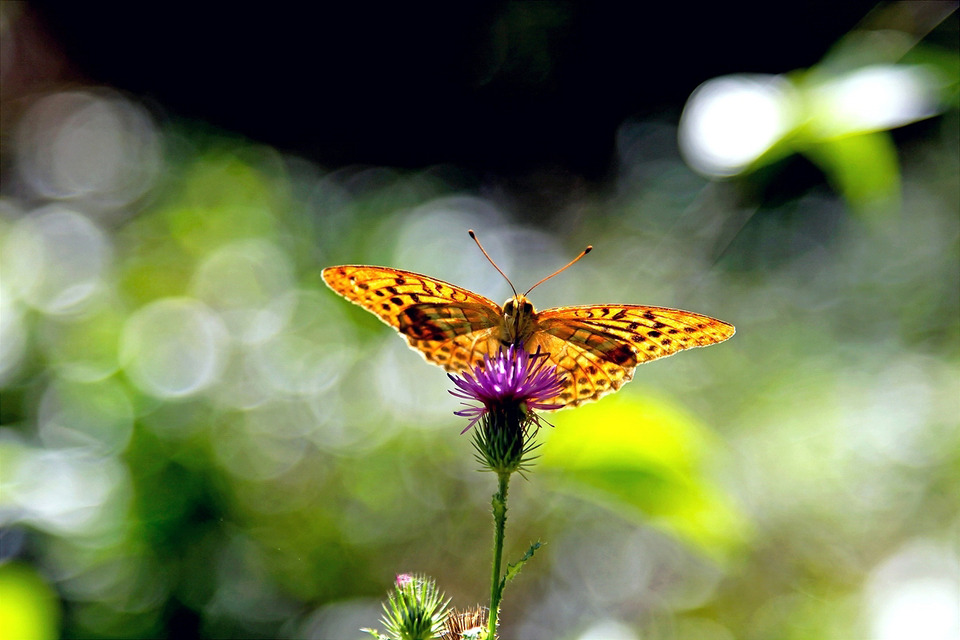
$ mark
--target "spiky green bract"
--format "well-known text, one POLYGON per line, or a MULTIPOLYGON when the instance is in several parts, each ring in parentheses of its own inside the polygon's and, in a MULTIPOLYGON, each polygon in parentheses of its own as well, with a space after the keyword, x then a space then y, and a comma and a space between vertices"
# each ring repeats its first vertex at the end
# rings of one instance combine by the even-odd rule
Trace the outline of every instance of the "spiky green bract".
POLYGON ((397 578, 394 590, 388 594, 388 602, 383 604, 384 614, 382 620, 388 635, 384 636, 371 631, 376 638, 394 640, 429 640, 441 637, 448 615, 447 606, 449 602, 430 577, 419 575, 400 574, 397 578))
POLYGON ((521 406, 513 405, 497 408, 485 414, 473 432, 473 444, 477 452, 476 459, 486 469, 498 474, 508 474, 527 471, 534 457, 530 455, 539 445, 533 442, 538 426, 532 419, 533 414, 521 406))

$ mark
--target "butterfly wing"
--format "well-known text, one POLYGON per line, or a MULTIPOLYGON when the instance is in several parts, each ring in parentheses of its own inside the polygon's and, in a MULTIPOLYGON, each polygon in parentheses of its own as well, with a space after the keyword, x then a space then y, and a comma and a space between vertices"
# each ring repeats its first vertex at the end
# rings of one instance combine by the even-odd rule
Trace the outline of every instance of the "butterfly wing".
POLYGON ((630 305, 604 305, 600 306, 576 306, 548 309, 538 314, 537 330, 533 333, 531 349, 540 346, 559 370, 567 372, 565 389, 552 401, 571 406, 594 400, 618 388, 631 379, 637 364, 670 355, 684 349, 715 344, 730 338, 736 332, 732 325, 704 315, 676 309, 630 305))
POLYGON ((321 272, 325 283, 339 295, 371 312, 403 335, 412 348, 420 352, 428 361, 454 372, 463 371, 481 361, 484 355, 496 353, 500 345, 501 308, 491 300, 462 288, 424 275, 392 268, 356 265, 328 267, 321 272))

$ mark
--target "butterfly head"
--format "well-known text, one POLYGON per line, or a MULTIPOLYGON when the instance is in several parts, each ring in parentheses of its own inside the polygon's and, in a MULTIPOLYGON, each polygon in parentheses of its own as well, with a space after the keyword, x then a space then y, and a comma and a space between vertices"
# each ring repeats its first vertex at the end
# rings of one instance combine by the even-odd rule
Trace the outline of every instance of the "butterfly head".
POLYGON ((528 333, 534 319, 535 313, 534 305, 524 296, 519 294, 506 300, 503 305, 503 325, 507 331, 507 337, 511 342, 516 343, 518 339, 524 338, 528 333))
POLYGON ((502 308, 501 334, 500 339, 502 343, 516 345, 523 342, 537 331, 537 315, 533 306, 525 296, 536 287, 565 270, 583 257, 592 250, 592 246, 587 246, 579 255, 566 265, 553 273, 543 278, 532 286, 523 294, 519 294, 510 280, 486 252, 473 230, 467 232, 491 264, 504 278, 514 292, 514 296, 506 301, 502 308))

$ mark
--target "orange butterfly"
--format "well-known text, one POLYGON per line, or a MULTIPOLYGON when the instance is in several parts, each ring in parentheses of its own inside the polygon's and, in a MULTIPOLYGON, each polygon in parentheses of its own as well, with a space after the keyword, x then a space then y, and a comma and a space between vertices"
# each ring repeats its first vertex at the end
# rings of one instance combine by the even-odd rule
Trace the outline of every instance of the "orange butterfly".
MULTIPOLYGON (((382 321, 399 331, 426 359, 452 372, 462 372, 482 363, 483 355, 495 355, 501 348, 522 343, 531 354, 539 347, 564 376, 564 389, 545 403, 573 406, 602 397, 632 379, 636 365, 692 347, 706 346, 728 340, 736 331, 732 325, 701 314, 669 308, 632 305, 595 305, 559 307, 537 312, 526 296, 532 289, 576 262, 592 248, 588 247, 575 260, 531 287, 525 294, 516 294, 505 302, 502 308, 491 300, 456 285, 413 272, 385 267, 357 265, 332 266, 323 270, 322 278, 333 291, 378 316, 382 321)), ((489 259, 472 230, 470 235, 489 259)))

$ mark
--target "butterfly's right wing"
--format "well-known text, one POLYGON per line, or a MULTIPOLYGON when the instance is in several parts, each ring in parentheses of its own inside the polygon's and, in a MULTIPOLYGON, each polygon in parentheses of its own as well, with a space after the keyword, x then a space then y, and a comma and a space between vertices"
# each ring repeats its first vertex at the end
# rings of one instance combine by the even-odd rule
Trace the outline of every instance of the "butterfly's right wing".
POLYGON ((636 366, 647 361, 671 355, 681 350, 719 343, 731 337, 735 331, 733 325, 704 315, 678 309, 633 305, 590 305, 549 309, 538 314, 538 329, 533 335, 535 341, 547 354, 551 362, 567 375, 563 392, 549 402, 573 406, 597 399, 617 389, 632 379, 636 366))
POLYGON ((479 363, 484 355, 494 355, 500 347, 501 308, 491 300, 462 288, 421 274, 392 268, 360 265, 346 265, 326 268, 321 272, 325 283, 338 294, 369 311, 401 333, 412 347, 429 361, 450 371, 459 372, 479 363))

